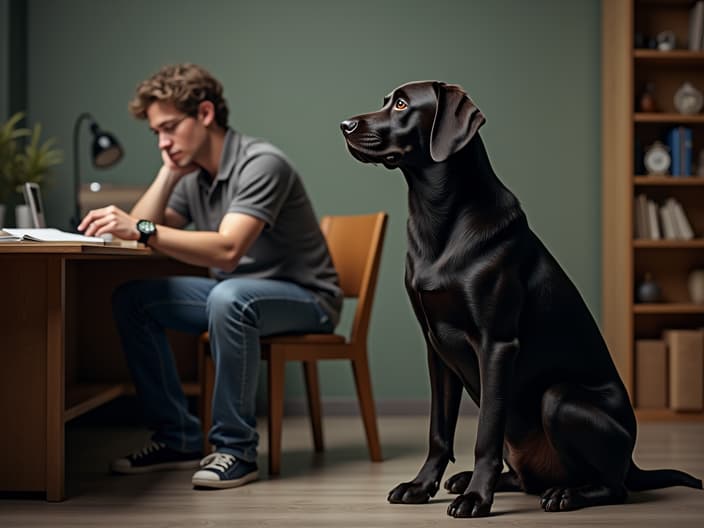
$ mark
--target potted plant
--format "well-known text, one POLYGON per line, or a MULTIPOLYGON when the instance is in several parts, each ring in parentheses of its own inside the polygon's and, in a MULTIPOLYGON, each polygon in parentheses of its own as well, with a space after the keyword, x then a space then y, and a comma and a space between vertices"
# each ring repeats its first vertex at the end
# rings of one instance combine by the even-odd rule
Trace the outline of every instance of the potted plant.
POLYGON ((17 161, 18 140, 23 137, 29 135, 29 130, 25 128, 17 128, 18 123, 23 119, 24 113, 18 112, 9 118, 0 128, 0 227, 3 226, 7 201, 11 193, 15 187, 13 174, 15 173, 15 165, 17 161))
MULTIPOLYGON (((32 182, 43 185, 50 168, 62 162, 63 158, 62 152, 54 147, 55 139, 51 137, 42 143, 41 138, 41 125, 37 123, 31 130, 17 127, 19 123, 24 117, 24 113, 20 112, 15 114, 4 124, 0 128, 0 204, 6 204, 13 190, 21 193, 25 182, 32 182), (30 138, 24 145, 20 144, 24 138, 30 138)), ((0 216, 0 227, 4 216, 0 216)))

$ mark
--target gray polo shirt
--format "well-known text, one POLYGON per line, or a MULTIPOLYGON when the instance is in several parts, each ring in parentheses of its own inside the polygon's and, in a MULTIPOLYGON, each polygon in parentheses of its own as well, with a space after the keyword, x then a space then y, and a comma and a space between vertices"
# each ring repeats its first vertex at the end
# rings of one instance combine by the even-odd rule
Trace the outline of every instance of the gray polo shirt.
POLYGON ((216 231, 226 213, 241 213, 253 216, 266 222, 265 228, 233 271, 214 269, 210 270, 216 278, 245 277, 276 279, 290 281, 308 289, 317 297, 334 323, 338 322, 343 298, 338 279, 312 206, 299 176, 284 154, 268 142, 241 134, 231 129, 227 130, 217 176, 212 182, 204 170, 184 176, 175 187, 167 205, 192 222, 197 230, 216 231))

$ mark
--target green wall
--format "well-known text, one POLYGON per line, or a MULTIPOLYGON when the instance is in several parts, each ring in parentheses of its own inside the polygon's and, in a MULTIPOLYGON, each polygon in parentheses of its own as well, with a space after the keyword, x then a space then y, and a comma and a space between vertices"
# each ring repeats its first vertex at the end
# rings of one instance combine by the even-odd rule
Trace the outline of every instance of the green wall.
MULTIPOLYGON (((71 133, 74 120, 83 110, 92 112, 101 126, 121 138, 127 157, 115 168, 100 172, 90 166, 86 147, 81 160, 84 180, 135 183, 149 183, 160 163, 155 140, 144 124, 130 118, 125 107, 136 84, 165 63, 191 61, 204 65, 223 81, 231 110, 231 125, 247 133, 267 137, 287 152, 301 172, 318 214, 389 211, 390 221, 371 328, 370 351, 375 394, 378 401, 421 400, 429 397, 424 347, 402 286, 405 247, 406 189, 400 172, 357 163, 346 151, 337 123, 346 117, 379 108, 383 96, 396 86, 410 80, 437 79, 464 85, 488 119, 481 132, 498 175, 521 199, 532 226, 575 281, 597 317, 600 309, 600 174, 599 169, 600 13, 599 0, 473 0, 370 0, 344 1, 322 0, 193 1, 173 0, 28 0, 28 107, 31 120, 43 122, 47 134, 56 136, 65 153, 65 164, 53 172, 54 183, 46 192, 50 223, 66 228, 71 212, 71 133)), ((354 393, 348 366, 330 365, 322 368, 323 395, 349 398, 354 393)), ((299 369, 289 379, 291 392, 300 393, 299 369)))

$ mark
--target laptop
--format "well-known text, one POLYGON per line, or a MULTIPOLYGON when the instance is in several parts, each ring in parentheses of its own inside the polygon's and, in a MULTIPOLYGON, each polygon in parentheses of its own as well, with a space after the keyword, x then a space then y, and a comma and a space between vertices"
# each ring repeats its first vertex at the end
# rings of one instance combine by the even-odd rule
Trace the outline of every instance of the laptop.
POLYGON ((43 201, 41 194, 41 189, 37 183, 28 183, 30 182, 24 184, 23 191, 26 204, 29 206, 30 214, 33 228, 45 228, 46 226, 43 201))

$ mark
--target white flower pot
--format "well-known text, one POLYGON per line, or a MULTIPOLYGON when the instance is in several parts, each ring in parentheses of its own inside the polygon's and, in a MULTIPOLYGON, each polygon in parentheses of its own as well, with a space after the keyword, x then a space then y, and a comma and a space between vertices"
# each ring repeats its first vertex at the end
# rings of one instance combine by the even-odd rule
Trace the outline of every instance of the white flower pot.
POLYGON ((31 218, 29 206, 25 204, 15 206, 15 223, 17 228, 33 228, 33 223, 31 218))

